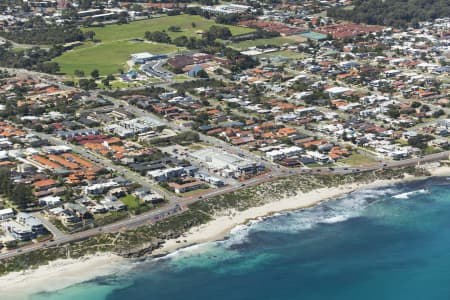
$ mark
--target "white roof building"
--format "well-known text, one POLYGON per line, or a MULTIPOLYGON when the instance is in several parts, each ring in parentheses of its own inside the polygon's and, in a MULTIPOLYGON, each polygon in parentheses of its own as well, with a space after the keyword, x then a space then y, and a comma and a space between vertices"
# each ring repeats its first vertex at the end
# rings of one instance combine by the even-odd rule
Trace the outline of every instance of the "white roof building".
POLYGON ((61 198, 57 196, 48 196, 40 198, 39 199, 38 201, 40 205, 51 206, 56 206, 61 204, 61 198))
POLYGON ((10 219, 14 217, 14 213, 13 209, 9 208, 4 209, 0 210, 0 220, 2 221, 10 219))
POLYGON ((339 95, 344 93, 348 91, 351 91, 352 89, 345 87, 333 87, 326 90, 324 91, 326 92, 333 96, 334 95, 339 95))

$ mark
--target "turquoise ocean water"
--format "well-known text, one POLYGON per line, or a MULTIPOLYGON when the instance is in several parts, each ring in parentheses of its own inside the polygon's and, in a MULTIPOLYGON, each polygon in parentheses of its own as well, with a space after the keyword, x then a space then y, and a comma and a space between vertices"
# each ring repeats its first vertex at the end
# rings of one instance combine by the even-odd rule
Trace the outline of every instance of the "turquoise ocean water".
POLYGON ((228 240, 190 247, 164 258, 137 263, 133 268, 122 273, 100 278, 55 292, 32 295, 31 300, 139 300, 143 299, 178 300, 224 299, 229 300, 272 299, 276 300, 319 299, 450 299, 450 181, 445 178, 438 178, 386 187, 360 191, 315 207, 279 215, 234 229, 228 240))

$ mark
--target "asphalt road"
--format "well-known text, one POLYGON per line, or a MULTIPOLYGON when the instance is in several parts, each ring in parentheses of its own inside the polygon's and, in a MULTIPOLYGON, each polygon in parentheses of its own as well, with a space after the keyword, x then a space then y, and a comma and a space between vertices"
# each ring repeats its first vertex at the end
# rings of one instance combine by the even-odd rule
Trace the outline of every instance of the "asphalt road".
POLYGON ((287 171, 282 171, 276 176, 271 173, 266 174, 253 178, 234 186, 228 186, 205 193, 199 196, 195 196, 186 198, 177 198, 176 204, 170 203, 156 210, 144 213, 122 221, 77 233, 56 238, 52 241, 37 243, 21 248, 17 250, 13 250, 0 254, 0 260, 14 257, 22 254, 49 247, 62 245, 68 243, 79 241, 105 232, 109 233, 118 232, 128 229, 135 228, 144 225, 153 223, 182 211, 189 205, 198 201, 221 194, 228 193, 251 186, 279 178, 290 176, 296 176, 307 173, 338 174, 345 174, 387 168, 392 168, 408 166, 448 159, 450 151, 434 154, 421 157, 398 161, 389 162, 351 168, 327 168, 305 169, 294 169, 287 171))

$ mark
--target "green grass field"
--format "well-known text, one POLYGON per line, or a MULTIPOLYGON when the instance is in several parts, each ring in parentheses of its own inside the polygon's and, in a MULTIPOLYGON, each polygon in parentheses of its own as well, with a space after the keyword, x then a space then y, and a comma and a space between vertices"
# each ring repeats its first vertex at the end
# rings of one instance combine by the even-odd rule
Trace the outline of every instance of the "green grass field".
POLYGON ((75 70, 83 70, 87 77, 93 69, 98 69, 101 75, 116 74, 120 68, 127 70, 125 64, 128 59, 130 54, 139 52, 162 53, 172 53, 180 49, 173 45, 142 42, 114 41, 113 42, 96 44, 87 44, 73 50, 66 52, 61 56, 54 59, 61 67, 61 72, 65 73, 69 75, 73 75, 75 70))
POLYGON ((133 195, 127 195, 127 196, 120 198, 120 201, 124 203, 128 208, 129 209, 131 210, 139 208, 141 205, 140 201, 133 195))
POLYGON ((304 58, 304 54, 303 53, 299 53, 288 50, 282 50, 284 51, 271 52, 266 54, 262 54, 261 57, 268 57, 268 58, 277 56, 284 57, 291 59, 302 59, 304 58))
MULTIPOLYGON (((60 66, 61 72, 69 75, 73 75, 75 70, 82 70, 87 77, 94 69, 99 70, 100 75, 117 74, 119 69, 128 70, 125 64, 131 53, 148 52, 156 54, 165 53, 173 53, 180 49, 173 45, 130 41, 135 38, 144 38, 145 31, 159 31, 166 30, 170 36, 173 38, 184 35, 189 36, 195 36, 197 31, 202 30, 206 30, 216 23, 211 20, 205 19, 199 16, 183 15, 177 16, 170 16, 134 22, 128 24, 118 25, 108 25, 103 27, 91 28, 83 28, 84 31, 94 31, 96 34, 95 38, 102 42, 95 44, 90 42, 65 53, 61 56, 54 59, 60 66), (180 26, 181 32, 171 32, 167 31, 170 26, 180 26)), ((246 33, 254 31, 253 29, 241 27, 222 25, 230 28, 233 35, 246 33)))
POLYGON ((273 37, 275 38, 261 39, 251 40, 234 43, 230 46, 233 48, 237 50, 245 50, 250 47, 258 46, 271 45, 280 46, 286 43, 289 44, 295 44, 295 42, 291 39, 280 37, 273 37))
POLYGON ((249 28, 217 24, 212 20, 205 19, 199 16, 189 15, 179 15, 177 16, 168 16, 157 18, 133 22, 128 24, 116 25, 117 24, 94 28, 85 28, 84 31, 94 31, 96 34, 95 38, 99 39, 103 42, 107 42, 135 38, 144 38, 145 31, 161 31, 165 30, 172 39, 183 35, 190 36, 195 36, 197 31, 206 30, 215 25, 228 27, 233 35, 248 33, 254 31, 254 29, 249 28), (166 30, 171 26, 177 26, 181 28, 180 32, 171 32, 166 30), (191 25, 195 22, 195 27, 191 25))
POLYGON ((351 166, 355 166, 366 165, 374 163, 376 161, 371 158, 365 155, 355 152, 348 156, 350 157, 344 158, 338 161, 340 163, 351 166))

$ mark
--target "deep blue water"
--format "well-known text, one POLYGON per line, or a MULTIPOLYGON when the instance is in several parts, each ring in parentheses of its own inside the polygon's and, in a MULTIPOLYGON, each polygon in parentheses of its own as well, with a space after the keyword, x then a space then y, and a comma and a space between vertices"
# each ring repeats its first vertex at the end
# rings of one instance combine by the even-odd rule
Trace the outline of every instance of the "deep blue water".
POLYGON ((32 300, 139 300, 143 299, 174 300, 195 300, 210 299, 243 300, 354 299, 450 299, 450 180, 440 178, 357 192, 312 208, 275 216, 248 226, 235 229, 228 240, 187 248, 163 259, 142 262, 122 274, 101 278, 53 293, 34 295, 32 300))

